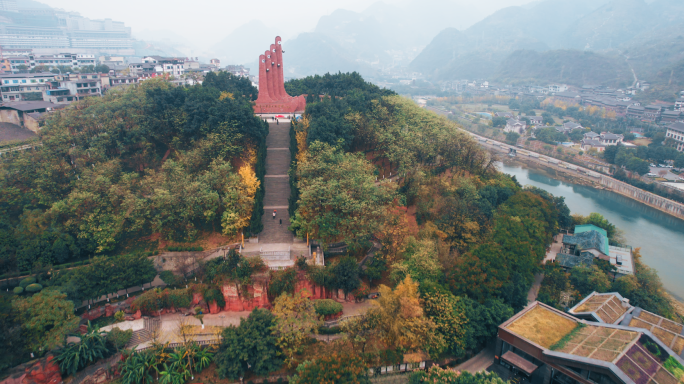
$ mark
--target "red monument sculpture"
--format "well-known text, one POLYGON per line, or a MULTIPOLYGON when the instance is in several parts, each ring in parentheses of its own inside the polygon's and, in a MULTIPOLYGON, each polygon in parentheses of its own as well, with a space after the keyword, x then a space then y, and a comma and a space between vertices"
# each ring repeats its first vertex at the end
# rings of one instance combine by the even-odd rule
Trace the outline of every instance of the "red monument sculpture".
POLYGON ((282 54, 283 54, 281 38, 278 35, 275 39, 275 44, 271 45, 269 50, 259 57, 259 94, 254 107, 255 113, 259 114, 280 113, 303 113, 305 109, 306 103, 305 97, 300 95, 295 97, 289 96, 286 92, 284 86, 284 78, 282 54))

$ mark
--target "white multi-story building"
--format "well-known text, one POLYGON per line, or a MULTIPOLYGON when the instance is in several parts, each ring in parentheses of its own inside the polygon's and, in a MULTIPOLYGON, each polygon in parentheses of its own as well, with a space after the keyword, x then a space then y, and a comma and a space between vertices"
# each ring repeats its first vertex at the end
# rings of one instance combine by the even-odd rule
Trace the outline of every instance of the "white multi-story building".
POLYGON ((675 148, 680 152, 684 151, 684 123, 677 122, 667 127, 666 137, 675 140, 675 148))
POLYGON ((109 76, 94 73, 88 74, 78 74, 56 75, 52 81, 48 85, 50 86, 43 93, 43 100, 55 103, 66 103, 83 99, 84 97, 98 96, 102 96, 102 90, 105 86, 109 86, 109 76), (106 84, 104 84, 104 79, 106 79, 106 84))
POLYGON ((143 58, 142 62, 146 64, 155 64, 155 71, 159 73, 169 74, 174 76, 179 77, 183 75, 185 71, 185 59, 183 58, 166 57, 154 56, 149 56, 143 58))
POLYGON ((551 93, 566 92, 568 89, 567 85, 564 85, 554 84, 549 86, 549 92, 551 93))

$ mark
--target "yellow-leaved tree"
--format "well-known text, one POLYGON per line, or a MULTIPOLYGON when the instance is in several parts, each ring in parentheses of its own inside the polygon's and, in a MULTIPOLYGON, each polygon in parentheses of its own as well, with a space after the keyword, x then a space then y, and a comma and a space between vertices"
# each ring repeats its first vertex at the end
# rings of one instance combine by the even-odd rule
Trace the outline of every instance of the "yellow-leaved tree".
POLYGON ((425 316, 420 300, 417 283, 408 276, 398 284, 394 290, 384 285, 379 286, 380 297, 377 301, 373 302, 374 306, 369 312, 377 325, 376 329, 380 338, 391 348, 404 348, 410 351, 422 350, 434 356, 445 348, 445 340, 437 330, 436 324, 425 316))
POLYGON ((254 169, 256 162, 256 150, 251 147, 246 151, 244 163, 238 170, 241 181, 237 189, 233 190, 229 197, 229 202, 222 216, 222 234, 229 236, 234 235, 240 230, 248 226, 251 218, 254 205, 254 201, 260 182, 256 175, 254 169))
POLYGON ((308 298, 309 294, 304 290, 291 295, 284 293, 279 296, 274 302, 273 314, 275 315, 276 321, 273 330, 277 338, 276 344, 281 347, 288 360, 288 365, 292 364, 296 353, 300 352, 302 347, 310 336, 309 335, 317 330, 323 323, 315 311, 314 301, 308 298))

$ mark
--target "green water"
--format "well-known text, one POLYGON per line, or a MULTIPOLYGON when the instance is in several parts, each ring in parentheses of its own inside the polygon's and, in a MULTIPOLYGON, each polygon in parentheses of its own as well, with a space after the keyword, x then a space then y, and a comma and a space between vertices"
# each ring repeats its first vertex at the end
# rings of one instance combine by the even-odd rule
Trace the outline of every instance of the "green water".
POLYGON ((521 185, 530 185, 541 188, 557 196, 563 196, 571 212, 586 215, 593 212, 598 212, 623 231, 628 244, 634 248, 641 247, 642 261, 651 267, 656 269, 666 289, 680 300, 684 300, 684 220, 678 219, 636 201, 612 192, 569 183, 553 178, 553 171, 532 169, 525 165, 499 163, 500 169, 507 174, 515 176, 521 185))

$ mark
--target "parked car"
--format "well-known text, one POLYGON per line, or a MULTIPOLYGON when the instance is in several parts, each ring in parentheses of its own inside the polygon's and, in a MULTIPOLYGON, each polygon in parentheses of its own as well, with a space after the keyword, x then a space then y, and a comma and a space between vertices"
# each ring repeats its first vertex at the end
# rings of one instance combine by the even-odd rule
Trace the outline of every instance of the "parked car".
POLYGON ((650 167, 656 167, 656 165, 652 163, 651 162, 650 167))
POLYGON ((659 164, 658 167, 661 168, 665 168, 668 167, 664 164, 659 164))
POLYGON ((648 177, 655 177, 658 176, 654 173, 650 173, 650 172, 645 175, 648 177))

